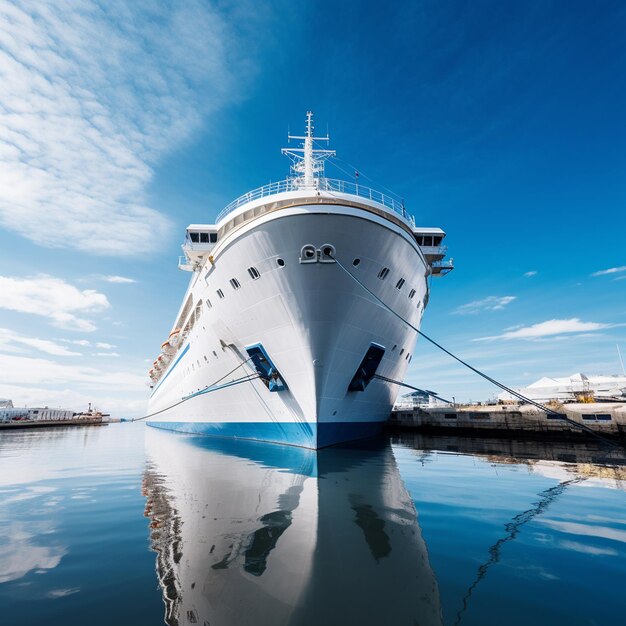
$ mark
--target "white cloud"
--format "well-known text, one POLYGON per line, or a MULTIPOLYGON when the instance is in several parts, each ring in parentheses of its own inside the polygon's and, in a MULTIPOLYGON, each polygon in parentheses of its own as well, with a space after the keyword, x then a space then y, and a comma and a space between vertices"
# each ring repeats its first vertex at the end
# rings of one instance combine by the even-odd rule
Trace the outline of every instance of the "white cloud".
POLYGON ((56 356, 80 356, 81 353, 68 350, 66 347, 58 344, 53 341, 30 337, 21 335, 9 329, 0 328, 0 348, 12 350, 15 345, 29 347, 48 354, 56 356))
POLYGON ((115 348, 116 346, 112 344, 103 342, 97 342, 94 347, 98 348, 108 350, 115 348))
POLYGON ((496 310, 500 310, 516 299, 516 296, 489 296, 480 300, 476 300, 460 306, 453 312, 457 314, 475 314, 483 311, 496 310))
POLYGON ((533 340, 546 337, 553 337, 564 334, 579 333, 589 334, 600 330, 620 326, 617 324, 611 324, 592 322, 584 322, 577 318, 563 320, 555 319, 534 324, 530 326, 511 329, 499 335, 477 338, 472 341, 487 341, 499 339, 522 339, 533 340))
POLYGON ((111 283, 123 284, 127 284, 136 283, 136 280, 128 277, 119 276, 115 275, 107 275, 100 277, 105 281, 111 283))
POLYGON ((42 358, 33 358, 4 353, 0 355, 0 380, 5 385, 38 385, 49 384, 53 385, 70 384, 82 386, 86 385, 93 389, 112 388, 116 389, 140 391, 145 389, 146 376, 130 372, 120 371, 108 371, 94 367, 93 364, 69 365, 42 358))
POLYGON ((154 3, 146 0, 97 2, 86 0, 59 0, 53 2, 13 2, 0 3, 0 224, 43 246, 73 248, 102 255, 141 254, 154 249, 170 225, 169 220, 147 205, 146 189, 153 175, 152 167, 202 125, 207 115, 239 97, 251 72, 255 41, 242 42, 241 30, 252 33, 256 15, 237 15, 241 7, 218 7, 196 0, 179 3, 154 3), (232 12, 230 21, 220 11, 232 12))
POLYGON ((113 352, 96 352, 98 353, 93 353, 92 356, 99 357, 119 357, 120 355, 119 353, 113 352))
POLYGON ((523 274, 523 276, 529 278, 535 276, 539 272, 535 271, 528 271, 523 274))
POLYGON ((96 313, 108 308, 110 305, 105 295, 94 290, 80 290, 61 279, 46 275, 39 275, 34 277, 16 278, 0 276, 0 292, 2 296, 0 300, 0 308, 38 315, 49 318, 54 326, 70 330, 88 332, 94 331, 96 327, 92 321, 86 319, 81 315, 96 313))
POLYGON ((63 339, 64 342, 85 347, 89 347, 91 346, 91 342, 87 340, 82 339, 80 340, 69 340, 63 339))
POLYGON ((591 275, 595 277, 600 276, 613 274, 617 273, 621 273, 626 271, 626 266, 618 266, 620 267, 615 267, 595 272, 591 275))

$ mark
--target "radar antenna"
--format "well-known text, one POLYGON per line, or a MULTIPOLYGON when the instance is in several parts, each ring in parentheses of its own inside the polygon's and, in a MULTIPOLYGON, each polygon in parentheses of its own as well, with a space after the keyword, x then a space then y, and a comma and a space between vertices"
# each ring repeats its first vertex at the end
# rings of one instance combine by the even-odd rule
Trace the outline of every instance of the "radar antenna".
POLYGON ((281 153, 289 157, 292 161, 291 170, 296 179, 298 186, 308 189, 317 188, 319 177, 323 177, 324 171, 324 162, 330 157, 336 154, 335 150, 325 149, 313 149, 313 141, 324 141, 328 142, 330 139, 328 134, 324 137, 315 137, 313 131, 313 113, 309 110, 306 115, 306 134, 303 136, 294 136, 288 133, 288 140, 303 140, 302 148, 282 148, 281 153))

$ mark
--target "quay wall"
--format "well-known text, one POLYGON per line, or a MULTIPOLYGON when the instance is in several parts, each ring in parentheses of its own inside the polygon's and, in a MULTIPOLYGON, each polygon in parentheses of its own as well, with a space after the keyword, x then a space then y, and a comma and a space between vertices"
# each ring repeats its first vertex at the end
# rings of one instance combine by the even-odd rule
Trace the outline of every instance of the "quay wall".
MULTIPOLYGON (((548 433, 579 434, 581 430, 563 420, 531 406, 509 405, 497 405, 493 406, 469 406, 443 407, 393 411, 390 420, 390 425, 400 428, 418 430, 433 430, 449 432, 473 431, 477 433, 486 432, 542 434, 548 433)), ((572 420, 594 430, 601 434, 626 437, 626 404, 618 403, 595 403, 593 404, 567 404, 554 410, 572 420)))

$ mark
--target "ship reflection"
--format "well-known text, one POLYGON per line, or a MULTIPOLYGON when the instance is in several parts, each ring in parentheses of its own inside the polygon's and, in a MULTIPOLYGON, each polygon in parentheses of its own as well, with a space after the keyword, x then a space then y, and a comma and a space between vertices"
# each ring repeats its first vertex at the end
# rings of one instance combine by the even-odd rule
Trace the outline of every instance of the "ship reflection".
POLYGON ((414 505, 400 478, 390 445, 386 442, 353 445, 317 451, 251 442, 180 436, 147 429, 148 463, 144 478, 146 513, 150 520, 152 546, 157 554, 157 572, 165 603, 165 621, 168 625, 323 624, 442 624, 438 587, 421 534, 414 505))

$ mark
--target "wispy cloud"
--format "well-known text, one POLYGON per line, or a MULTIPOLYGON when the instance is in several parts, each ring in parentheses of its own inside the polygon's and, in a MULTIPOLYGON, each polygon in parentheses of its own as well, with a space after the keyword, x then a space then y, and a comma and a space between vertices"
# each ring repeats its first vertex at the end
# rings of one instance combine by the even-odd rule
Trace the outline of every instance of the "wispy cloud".
POLYGON ((55 356, 80 356, 81 353, 69 350, 64 346, 53 341, 25 336, 8 329, 0 328, 0 348, 11 350, 16 346, 25 346, 28 348, 33 348, 38 351, 55 356))
POLYGON ((593 273, 594 274, 590 274, 595 277, 599 276, 608 275, 619 273, 626 272, 626 266, 621 266, 617 267, 614 267, 603 270, 598 271, 593 273))
POLYGON ((123 284, 127 284, 136 283, 136 280, 132 278, 122 276, 110 275, 106 275, 101 277, 104 281, 111 283, 123 284))
POLYGON ((81 290, 59 278, 46 275, 33 276, 35 277, 17 278, 0 276, 0 308, 47 317, 53 325, 65 329, 86 332, 94 331, 96 327, 94 323, 82 316, 102 311, 110 306, 107 297, 103 294, 91 289, 81 290))
POLYGON ((475 339, 472 341, 489 341, 501 339, 513 339, 534 340, 546 337, 556 337, 560 335, 577 333, 588 334, 601 330, 621 326, 621 324, 611 324, 592 322, 584 322, 577 318, 570 319, 554 319, 534 324, 530 326, 516 328, 508 330, 500 335, 490 336, 475 339))
POLYGON ((252 66, 250 46, 243 46, 235 29, 240 20, 226 20, 215 5, 194 0, 182 3, 124 2, 113 0, 101 3, 84 0, 27 3, 18 0, 0 3, 0 224, 47 247, 68 247, 103 255, 140 254, 153 249, 165 234, 170 221, 147 204, 146 187, 152 178, 152 167, 169 151, 201 126, 207 114, 237 98, 252 66))
POLYGON ((460 306, 453 312, 457 314, 475 314, 484 311, 489 311, 500 310, 516 299, 516 296, 489 296, 480 300, 476 300, 460 306))
POLYGON ((135 391, 145 388, 146 378, 138 373, 122 371, 107 371, 86 363, 80 365, 62 364, 49 359, 28 357, 16 355, 0 354, 0 382, 5 385, 20 385, 26 381, 33 386, 45 384, 50 384, 55 386, 69 384, 82 388, 86 385, 92 390, 99 389, 130 390, 135 391))
POLYGON ((113 344, 112 344, 104 342, 97 342, 94 347, 101 349, 110 350, 117 347, 113 344))
POLYGON ((115 352, 97 352, 92 354, 92 356, 99 357, 120 357, 120 354, 115 352))
POLYGON ((523 276, 529 278, 535 276, 539 272, 535 271, 528 271, 523 274, 523 276))

